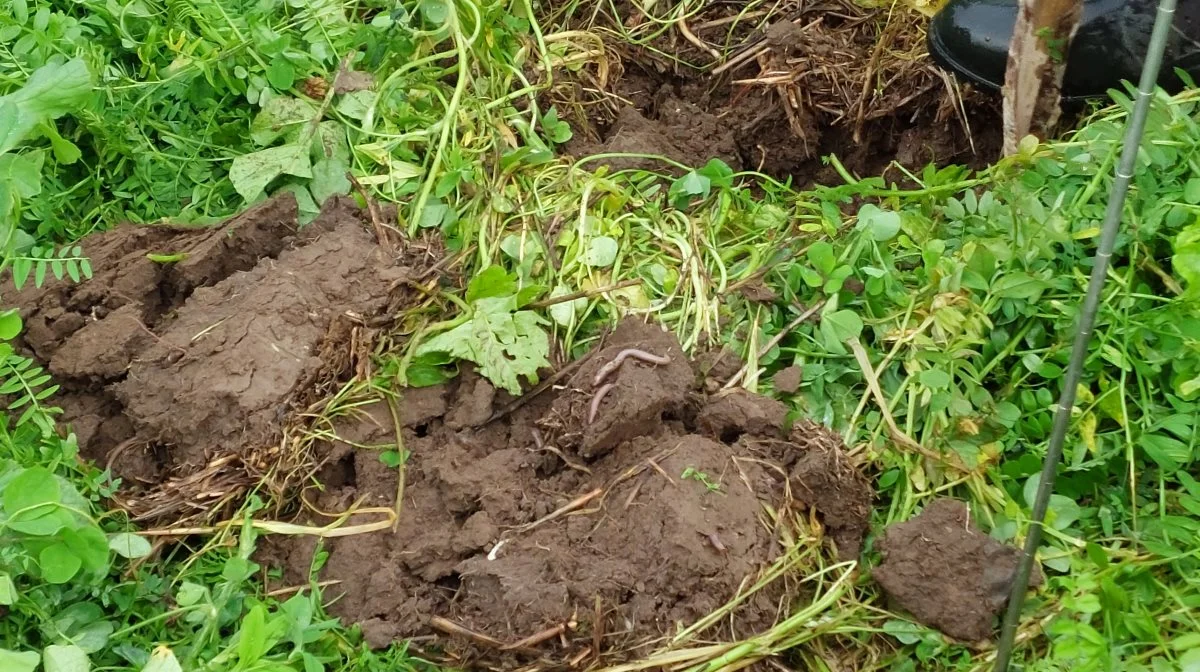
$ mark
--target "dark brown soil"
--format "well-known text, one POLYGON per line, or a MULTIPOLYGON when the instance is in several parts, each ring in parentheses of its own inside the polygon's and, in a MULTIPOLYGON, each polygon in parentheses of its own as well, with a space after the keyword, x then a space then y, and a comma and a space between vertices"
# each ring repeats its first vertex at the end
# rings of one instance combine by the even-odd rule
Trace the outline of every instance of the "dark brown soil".
MULTIPOLYGON (((1005 607, 1020 554, 1018 549, 1001 544, 975 528, 965 502, 943 498, 930 502, 920 514, 911 520, 888 527, 877 544, 884 558, 872 574, 894 604, 912 614, 915 619, 957 639, 975 643, 992 637, 994 617, 1005 607)), ((1044 577, 1036 567, 1029 585, 1040 586, 1044 577)))
POLYGON ((16 297, 27 326, 22 344, 47 365, 63 388, 54 400, 78 436, 82 454, 110 468, 125 481, 126 493, 159 485, 166 478, 194 473, 212 460, 274 443, 294 395, 306 391, 326 364, 319 355, 334 324, 348 312, 369 316, 386 307, 389 286, 407 272, 384 255, 364 226, 359 210, 341 198, 329 201, 319 217, 301 231, 297 229, 297 205, 289 194, 254 207, 214 229, 124 226, 82 240, 97 273, 83 283, 50 282, 40 289, 26 289, 16 297), (147 253, 187 256, 176 263, 158 263, 147 258, 147 253))
MULTIPOLYGON (((889 23, 887 10, 872 10, 844 1, 776 5, 771 16, 742 20, 743 1, 711 3, 687 20, 695 37, 724 55, 719 59, 686 38, 679 23, 638 47, 613 37, 609 44, 611 67, 606 82, 593 77, 573 86, 560 85, 555 102, 561 110, 588 110, 571 118, 576 132, 566 151, 577 158, 606 152, 658 155, 690 167, 699 167, 716 157, 737 170, 757 170, 800 186, 840 184, 843 178, 821 159, 833 153, 853 174, 879 176, 893 160, 913 170, 932 162, 983 166, 999 156, 999 100, 969 91, 951 91, 924 51, 924 20, 900 6, 889 23), (610 94, 595 100, 597 89, 610 94)), ((591 10, 569 17, 556 15, 552 19, 580 29, 600 25, 619 32, 648 25, 639 7, 618 0, 614 16, 606 4, 595 18, 591 10)), ((590 165, 678 171, 652 158, 605 158, 590 165)), ((578 76, 563 72, 559 81, 570 81, 578 76)), ((898 171, 888 178, 903 181, 898 171)))
MULTIPOLYGON (((443 643, 453 655, 555 660, 592 656, 598 643, 607 662, 646 651, 649 641, 709 614, 747 587, 780 553, 778 533, 763 522, 763 504, 787 510, 785 474, 794 473, 789 490, 807 492, 818 513, 841 526, 858 514, 854 529, 865 529, 867 509, 840 510, 845 498, 821 499, 821 492, 856 491, 855 504, 872 496, 865 480, 854 471, 825 474, 798 466, 817 454, 840 454, 838 438, 812 424, 784 428, 785 409, 777 402, 743 393, 708 400, 699 390, 698 376, 673 337, 659 328, 626 319, 560 389, 552 389, 506 417, 474 430, 467 420, 485 418, 494 410, 487 383, 470 373, 444 387, 412 391, 400 404, 408 460, 402 514, 397 530, 329 540, 321 579, 341 582, 327 591, 334 613, 361 624, 370 644, 381 647, 399 638, 451 634, 443 643), (587 422, 597 372, 621 350, 634 347, 672 360, 657 366, 630 357, 608 380, 615 384, 599 405, 594 423, 587 422), (509 646, 548 630, 557 634, 536 645, 509 646)), ((388 412, 377 404, 364 418, 346 419, 336 427, 340 440, 323 446, 325 491, 310 498, 319 510, 340 511, 362 498, 364 506, 391 506, 396 496, 397 471, 381 464, 376 450, 396 445, 388 412)), ((731 621, 741 637, 770 626, 788 606, 783 585, 765 590, 704 636, 728 639, 731 621)), ((304 539, 272 539, 263 557, 265 564, 282 566, 287 584, 307 583, 316 541, 304 539)), ((843 458, 817 458, 813 463, 848 466, 843 458)))

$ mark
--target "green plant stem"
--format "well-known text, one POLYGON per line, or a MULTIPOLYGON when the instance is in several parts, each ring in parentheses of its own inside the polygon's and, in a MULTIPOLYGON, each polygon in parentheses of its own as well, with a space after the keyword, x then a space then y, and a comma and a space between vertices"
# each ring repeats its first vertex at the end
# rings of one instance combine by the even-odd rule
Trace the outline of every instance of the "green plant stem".
POLYGON ((1063 446, 1102 294, 1120 223, 1126 197, 1134 171, 1151 101, 1154 95, 1168 35, 1174 18, 1176 0, 1159 0, 1157 13, 1138 88, 1138 96, 1127 124, 1121 158, 1116 170, 1096 255, 1083 305, 1068 367, 1066 371, 1033 508, 1031 525, 1014 579, 997 649, 994 671, 1005 672, 1008 667, 1033 564, 1044 530, 1043 526, 1063 450, 1063 446))

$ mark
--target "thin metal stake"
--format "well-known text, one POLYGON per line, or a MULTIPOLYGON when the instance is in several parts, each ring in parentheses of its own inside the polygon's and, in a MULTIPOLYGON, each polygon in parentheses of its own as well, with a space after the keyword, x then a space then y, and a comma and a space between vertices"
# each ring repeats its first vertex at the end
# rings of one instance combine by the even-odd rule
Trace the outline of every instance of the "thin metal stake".
POLYGON ((1151 101, 1155 92, 1169 32, 1173 24, 1176 0, 1160 0, 1152 34, 1141 74, 1136 102, 1127 124, 1122 153, 1111 191, 1101 235, 1081 313, 1079 323, 1055 416, 1051 435, 1033 508, 1031 524, 1013 583, 998 645, 994 671, 1007 672, 1017 629, 1036 553, 1041 543, 1044 521, 1062 453, 1065 438, 1092 332, 1128 189, 1133 173, 1151 101))

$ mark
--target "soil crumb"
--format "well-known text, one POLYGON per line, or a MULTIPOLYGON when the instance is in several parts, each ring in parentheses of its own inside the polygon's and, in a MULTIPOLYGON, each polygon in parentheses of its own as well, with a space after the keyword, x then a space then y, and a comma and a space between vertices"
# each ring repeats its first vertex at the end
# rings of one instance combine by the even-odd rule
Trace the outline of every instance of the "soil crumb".
MULTIPOLYGON (((432 636, 461 662, 517 658, 563 662, 599 645, 604 663, 646 653, 656 640, 711 613, 754 582, 781 551, 775 531, 762 523, 763 506, 800 505, 785 493, 818 489, 786 478, 811 450, 841 450, 838 437, 813 424, 785 427, 786 409, 776 401, 742 392, 708 400, 674 336, 657 326, 628 318, 606 337, 569 380, 492 423, 474 427, 466 419, 486 418, 496 404, 486 382, 470 374, 400 401, 407 451, 403 512, 396 530, 327 540, 320 579, 340 581, 328 594, 334 614, 361 624, 370 645, 381 647, 401 638, 432 636), (599 387, 612 385, 596 404, 599 387), (654 361, 628 353, 634 348, 654 361)), ((338 439, 320 446, 329 480, 311 499, 318 510, 339 511, 361 499, 363 506, 393 506, 398 472, 381 464, 378 451, 396 445, 388 410, 377 402, 359 418, 343 418, 335 428, 338 439)), ((731 616, 704 632, 705 639, 729 639, 733 627, 740 637, 770 627, 788 603, 786 582, 776 582, 740 605, 731 616)), ((283 567, 286 585, 308 582, 316 540, 271 537, 262 551, 263 563, 283 567)), ((824 517, 832 514, 815 495, 811 503, 824 517)))
MULTIPOLYGON (((245 457, 248 449, 264 447, 276 440, 294 394, 304 392, 325 366, 320 352, 346 315, 372 315, 387 305, 389 285, 406 272, 385 256, 364 226, 362 213, 348 199, 330 199, 317 219, 300 231, 294 195, 285 194, 253 207, 213 229, 124 226, 90 236, 81 242, 98 273, 83 283, 55 282, 22 291, 16 298, 27 326, 21 345, 46 364, 63 388, 54 400, 78 436, 82 455, 110 468, 123 480, 125 494, 160 485, 165 479, 197 473, 213 460, 245 457), (175 263, 159 263, 147 257, 154 254, 178 256, 175 263)), ((205 500, 189 503, 203 511, 205 500)))
MULTIPOLYGON (((970 520, 968 507, 960 500, 941 498, 929 503, 919 515, 908 521, 888 526, 877 545, 884 558, 872 575, 895 605, 909 612, 917 621, 938 629, 950 637, 969 642, 977 642, 992 638, 994 617, 1005 607, 1020 554, 1018 549, 1004 545, 979 531, 970 520)), ((1044 577, 1036 566, 1029 585, 1040 586, 1044 577)))
POLYGON ((803 381, 803 370, 801 366, 796 365, 792 365, 780 370, 773 376, 772 381, 775 388, 778 392, 789 394, 793 394, 799 390, 803 381))

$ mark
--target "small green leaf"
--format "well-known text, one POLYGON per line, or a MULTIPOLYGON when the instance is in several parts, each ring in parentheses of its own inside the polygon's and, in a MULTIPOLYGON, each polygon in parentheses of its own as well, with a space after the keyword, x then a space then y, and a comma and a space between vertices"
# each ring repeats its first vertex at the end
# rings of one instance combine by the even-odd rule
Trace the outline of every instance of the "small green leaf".
POLYGON ((28 509, 28 513, 40 513, 44 515, 54 510, 51 506, 42 506, 60 502, 61 492, 58 483, 52 472, 42 467, 32 467, 24 470, 10 481, 4 489, 2 498, 4 512, 11 516, 28 509))
POLYGON ((344 159, 333 157, 320 159, 312 166, 313 176, 309 186, 314 201, 318 204, 323 204, 327 199, 336 194, 344 195, 349 193, 352 185, 347 177, 349 166, 344 159))
POLYGON ((255 605, 247 614, 243 620, 238 640, 238 655, 240 664, 245 668, 260 660, 267 651, 267 640, 266 609, 261 605, 255 605))
POLYGON ((159 646, 152 652, 148 661, 140 672, 183 672, 182 668, 176 657, 171 649, 165 646, 159 646))
POLYGON ((811 246, 807 253, 808 260, 812 264, 813 268, 823 275, 828 276, 834 269, 836 265, 836 261, 833 250, 832 245, 825 241, 819 241, 811 246))
POLYGON ((940 369, 928 369, 920 373, 919 379, 922 384, 932 390, 941 390, 946 389, 950 386, 951 380, 951 375, 940 369))
POLYGON ((23 326, 18 309, 11 309, 6 311, 0 312, 0 340, 11 340, 20 334, 23 326))
POLYGON ((302 178, 312 178, 312 169, 307 148, 297 144, 289 144, 238 156, 233 160, 229 172, 229 178, 235 189, 246 201, 256 200, 271 181, 284 174, 302 178))
POLYGON ((446 0, 421 0, 419 7, 422 14, 426 20, 435 25, 439 26, 445 24, 449 15, 449 10, 446 0))
POLYGON ((0 606, 9 606, 15 603, 17 599, 17 590, 10 576, 6 573, 0 572, 0 606))
POLYGON ((0 648, 0 670, 7 672, 34 672, 41 661, 41 656, 35 652, 18 652, 0 648))
POLYGON ((901 227, 901 218, 898 212, 885 211, 872 204, 864 204, 858 212, 858 228, 867 231, 875 241, 882 242, 890 240, 897 235, 901 227))
POLYGON ((477 273, 471 280, 468 286, 465 298, 468 303, 473 303, 481 299, 512 296, 517 292, 517 280, 515 276, 510 274, 500 265, 492 265, 477 273))
POLYGON ((615 261, 619 251, 618 241, 608 236, 597 236, 589 241, 588 246, 583 256, 583 263, 592 267, 603 268, 611 266, 615 261))
POLYGON ((0 154, 0 182, 9 185, 17 195, 24 199, 31 198, 41 193, 41 176, 44 153, 39 151, 22 154, 0 154))
POLYGON ((821 328, 839 342, 843 342, 858 337, 861 333, 864 325, 860 317, 854 312, 850 310, 841 310, 821 317, 821 328))
POLYGON ((89 672, 91 668, 90 661, 86 652, 74 645, 52 645, 45 648, 43 652, 43 661, 45 672, 89 672))
POLYGON ((62 584, 72 579, 78 572, 82 565, 82 560, 63 543, 55 543, 43 549, 39 555, 39 565, 46 581, 52 584, 62 584))
POLYGON ((292 86, 295 79, 295 73, 292 64, 286 59, 281 56, 276 56, 269 65, 266 72, 268 82, 276 89, 282 91, 288 91, 292 86))
POLYGON ((108 540, 108 548, 122 557, 129 559, 136 559, 148 556, 152 549, 150 542, 140 535, 128 532, 111 535, 108 540))

